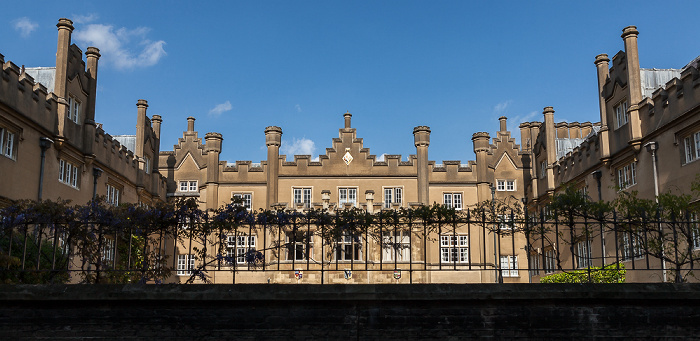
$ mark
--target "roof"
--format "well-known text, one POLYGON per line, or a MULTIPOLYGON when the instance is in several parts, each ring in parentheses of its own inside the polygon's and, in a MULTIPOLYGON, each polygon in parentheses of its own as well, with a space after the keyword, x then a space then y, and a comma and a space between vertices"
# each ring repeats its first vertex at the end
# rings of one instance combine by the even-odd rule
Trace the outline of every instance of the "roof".
POLYGON ((126 147, 129 151, 134 152, 135 152, 136 136, 137 135, 115 135, 117 136, 112 136, 114 140, 117 140, 121 145, 126 147))
POLYGON ((33 68, 25 68, 25 72, 34 78, 35 82, 40 83, 46 87, 48 92, 54 92, 55 78, 56 67, 35 67, 33 68))

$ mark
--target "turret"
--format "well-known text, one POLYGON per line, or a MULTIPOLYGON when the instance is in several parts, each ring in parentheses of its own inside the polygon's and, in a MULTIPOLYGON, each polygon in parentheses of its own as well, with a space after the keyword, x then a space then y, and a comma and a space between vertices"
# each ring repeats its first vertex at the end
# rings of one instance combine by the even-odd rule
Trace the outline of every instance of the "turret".
POLYGON ((267 151, 267 197, 266 204, 269 209, 273 204, 278 202, 278 185, 279 167, 280 163, 279 158, 279 149, 281 145, 282 128, 275 126, 270 126, 265 128, 265 132, 267 151))
POLYGON ((413 129, 414 141, 417 151, 417 185, 418 201, 425 205, 429 205, 429 176, 428 153, 428 149, 430 142, 430 135, 431 131, 428 126, 418 126, 413 129))

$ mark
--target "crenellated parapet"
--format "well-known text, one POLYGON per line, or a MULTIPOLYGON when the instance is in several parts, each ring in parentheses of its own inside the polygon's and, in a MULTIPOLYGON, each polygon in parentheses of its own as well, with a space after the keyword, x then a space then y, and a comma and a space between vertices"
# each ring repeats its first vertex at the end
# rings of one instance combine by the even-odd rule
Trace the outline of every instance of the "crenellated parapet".
POLYGON ((694 109, 700 100, 700 72, 696 66, 691 63, 681 70, 679 77, 671 79, 653 92, 651 98, 647 98, 640 104, 640 117, 642 121, 642 129, 645 134, 649 134, 660 127, 670 123, 686 113, 694 109))
POLYGON ((44 131, 45 134, 53 134, 55 129, 57 110, 57 98, 54 94, 50 92, 46 86, 38 82, 23 68, 19 67, 11 61, 5 61, 3 56, 0 60, 2 64, 2 71, 0 77, 0 103, 9 108, 9 114, 16 113, 22 113, 23 119, 28 121, 36 127, 44 131))

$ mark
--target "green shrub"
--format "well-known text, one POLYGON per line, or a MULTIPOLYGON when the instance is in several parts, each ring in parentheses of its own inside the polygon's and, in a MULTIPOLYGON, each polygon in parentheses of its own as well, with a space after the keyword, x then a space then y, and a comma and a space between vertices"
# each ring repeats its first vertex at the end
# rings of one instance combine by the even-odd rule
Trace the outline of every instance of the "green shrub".
POLYGON ((557 273, 542 277, 541 276, 540 283, 624 283, 626 270, 623 264, 611 264, 604 267, 590 267, 590 282, 589 279, 589 270, 585 269, 568 272, 557 273))

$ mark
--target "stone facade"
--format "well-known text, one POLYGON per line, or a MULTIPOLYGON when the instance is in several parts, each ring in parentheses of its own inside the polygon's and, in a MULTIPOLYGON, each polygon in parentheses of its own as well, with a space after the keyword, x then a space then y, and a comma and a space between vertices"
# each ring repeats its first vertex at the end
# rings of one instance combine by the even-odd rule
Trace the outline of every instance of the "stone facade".
POLYGON ((106 133, 95 120, 95 108, 99 52, 97 48, 89 47, 85 54, 87 61, 83 60, 83 53, 77 46, 71 44, 72 20, 60 19, 58 23, 58 43, 55 67, 21 68, 0 56, 2 75, 0 79, 0 126, 3 153, 0 157, 0 172, 4 182, 0 189, 0 207, 22 199, 65 199, 77 204, 85 204, 95 195, 106 196, 111 203, 129 202, 146 204, 165 199, 165 182, 158 171, 159 140, 161 117, 155 114, 150 120, 146 115, 147 101, 139 100, 137 104, 137 135, 113 137, 106 133), (130 150, 125 146, 124 141, 130 141, 130 150))

